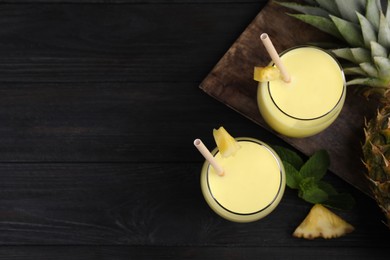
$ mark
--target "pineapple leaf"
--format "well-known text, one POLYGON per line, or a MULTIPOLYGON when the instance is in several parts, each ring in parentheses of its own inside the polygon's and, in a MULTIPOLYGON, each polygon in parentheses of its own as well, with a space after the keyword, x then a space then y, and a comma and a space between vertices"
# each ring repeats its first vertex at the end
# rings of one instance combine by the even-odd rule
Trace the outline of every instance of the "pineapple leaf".
POLYGON ((370 90, 371 92, 378 91, 378 93, 381 93, 388 88, 386 82, 377 78, 372 78, 366 77, 364 78, 357 78, 347 81, 347 86, 356 85, 363 85, 371 87, 374 87, 370 90))
POLYGON ((335 2, 340 13, 342 18, 349 21, 356 23, 358 22, 358 16, 357 18, 356 12, 361 12, 364 7, 360 5, 361 3, 357 1, 351 1, 339 0, 335 0, 335 2))
POLYGON ((304 0, 305 2, 309 4, 314 6, 317 5, 316 1, 314 0, 304 0))
POLYGON ((356 0, 356 2, 358 2, 362 9, 365 9, 367 2, 367 0, 356 0))
POLYGON ((358 26, 355 24, 351 22, 347 21, 335 16, 330 15, 330 17, 334 23, 340 33, 344 39, 350 46, 357 47, 363 47, 364 45, 364 41, 360 30, 358 26))
POLYGON ((317 16, 302 14, 290 14, 290 16, 295 17, 295 18, 300 20, 313 26, 322 31, 332 35, 336 37, 336 38, 343 39, 343 38, 334 23, 328 18, 317 16))
POLYGON ((347 48, 339 48, 341 49, 336 49, 332 50, 332 52, 335 56, 352 62, 357 64, 367 62, 371 62, 371 56, 370 52, 366 49, 362 48, 351 48, 353 49, 347 48))
POLYGON ((377 67, 379 75, 380 78, 384 80, 390 80, 390 61, 388 58, 382 57, 373 57, 373 59, 377 67))
POLYGON ((357 13, 357 14, 361 28, 362 36, 363 34, 364 44, 367 48, 370 47, 370 42, 376 42, 377 40, 377 38, 374 26, 362 15, 359 13, 357 13))
POLYGON ((388 52, 386 48, 374 41, 370 43, 371 47, 371 56, 376 57, 374 56, 386 57, 388 56, 388 52))
POLYGON ((387 7, 385 15, 388 23, 390 24, 390 1, 388 0, 387 3, 387 7))
POLYGON ((335 1, 323 0, 315 0, 321 8, 325 9, 326 10, 330 13, 334 15, 340 16, 340 13, 337 5, 335 1))
POLYGON ((346 75, 361 75, 366 76, 367 74, 359 67, 344 67, 344 69, 343 70, 346 75))
POLYGON ((365 17, 369 20, 376 30, 380 29, 379 28, 380 16, 381 10, 381 6, 379 1, 379 5, 377 0, 367 0, 366 10, 366 14, 365 17))
POLYGON ((336 49, 332 50, 332 52, 336 57, 344 59, 350 61, 354 63, 357 63, 353 54, 350 48, 339 48, 341 49, 336 49))
POLYGON ((373 64, 369 62, 364 62, 366 63, 360 63, 359 65, 362 69, 364 71, 371 77, 376 78, 378 77, 378 73, 377 69, 373 64))
POLYGON ((370 78, 354 78, 354 79, 347 81, 346 84, 347 86, 356 85, 367 85, 367 82, 371 81, 370 80, 370 78))
POLYGON ((291 2, 275 2, 278 3, 278 4, 288 8, 292 9, 301 13, 311 15, 324 17, 328 17, 328 12, 327 12, 319 7, 315 6, 302 5, 297 3, 291 2))
POLYGON ((390 27, 384 15, 382 13, 380 16, 380 21, 378 35, 378 43, 382 45, 382 46, 386 48, 390 48, 390 27))
POLYGON ((364 48, 352 48, 351 51, 357 63, 371 62, 371 55, 370 51, 364 48))

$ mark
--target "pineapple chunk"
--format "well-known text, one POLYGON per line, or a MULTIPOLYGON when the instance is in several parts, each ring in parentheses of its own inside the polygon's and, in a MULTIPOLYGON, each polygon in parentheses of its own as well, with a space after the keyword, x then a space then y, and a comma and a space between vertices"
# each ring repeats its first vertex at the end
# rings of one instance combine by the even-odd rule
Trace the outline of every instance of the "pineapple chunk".
POLYGON ((292 235, 299 238, 312 239, 320 237, 327 239, 336 238, 342 236, 353 231, 354 227, 326 208, 319 204, 315 204, 312 208, 309 213, 300 225, 296 229, 292 235))
POLYGON ((261 82, 266 82, 271 81, 277 79, 281 77, 281 74, 278 68, 273 66, 267 66, 265 67, 254 67, 254 80, 261 82))
POLYGON ((240 147, 240 146, 236 140, 221 126, 221 127, 217 129, 213 129, 213 135, 218 148, 223 158, 224 157, 228 157, 235 154, 240 147))

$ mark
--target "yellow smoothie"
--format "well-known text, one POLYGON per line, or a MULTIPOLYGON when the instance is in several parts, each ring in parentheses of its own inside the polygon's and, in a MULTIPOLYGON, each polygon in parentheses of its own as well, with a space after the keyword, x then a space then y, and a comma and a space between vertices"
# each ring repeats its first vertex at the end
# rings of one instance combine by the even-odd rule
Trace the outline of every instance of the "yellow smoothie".
POLYGON ((279 203, 284 191, 285 183, 285 176, 283 166, 278 156, 270 147, 258 140, 250 138, 237 138, 241 147, 234 156, 223 158, 217 150, 212 151, 216 160, 224 169, 225 175, 221 177, 215 171, 206 161, 203 167, 201 177, 201 185, 203 194, 210 207, 219 215, 229 220, 239 222, 248 222, 257 220, 269 214, 279 203))
POLYGON ((265 121, 276 131, 284 135, 292 137, 304 137, 316 134, 322 131, 330 125, 337 117, 341 110, 345 100, 346 94, 345 78, 342 70, 338 62, 328 53, 319 48, 306 46, 292 49, 281 55, 281 59, 290 75, 291 75, 291 82, 287 83, 280 79, 274 80, 267 83, 260 83, 258 89, 257 100, 260 111, 265 121))

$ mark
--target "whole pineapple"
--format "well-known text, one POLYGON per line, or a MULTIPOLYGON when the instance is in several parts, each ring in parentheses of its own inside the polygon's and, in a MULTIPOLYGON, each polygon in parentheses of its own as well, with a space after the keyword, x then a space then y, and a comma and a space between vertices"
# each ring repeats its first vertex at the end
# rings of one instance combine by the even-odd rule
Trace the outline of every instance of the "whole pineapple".
POLYGON ((332 49, 333 54, 347 63, 343 65, 345 74, 352 78, 347 81, 347 85, 359 85, 368 87, 365 93, 369 95, 375 93, 380 95, 381 105, 377 116, 366 123, 365 134, 366 140, 362 147, 364 160, 367 170, 367 176, 370 181, 372 192, 387 218, 388 225, 390 228, 390 61, 389 57, 390 51, 390 0, 388 0, 385 12, 379 0, 307 0, 303 2, 283 2, 279 4, 302 13, 291 15, 304 22, 310 24, 325 32, 330 34, 344 42, 349 47, 332 49))

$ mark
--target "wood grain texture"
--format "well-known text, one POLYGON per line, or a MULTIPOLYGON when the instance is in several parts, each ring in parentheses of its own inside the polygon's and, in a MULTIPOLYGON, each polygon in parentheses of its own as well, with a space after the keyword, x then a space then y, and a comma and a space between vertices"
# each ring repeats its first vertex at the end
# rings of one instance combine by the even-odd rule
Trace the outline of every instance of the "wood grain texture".
MULTIPOLYGON (((270 58, 259 40, 259 36, 263 31, 268 33, 278 51, 285 50, 294 46, 315 42, 329 42, 334 40, 329 36, 287 15, 288 10, 278 5, 274 1, 270 1, 267 5, 256 17, 217 64, 201 84, 200 88, 213 97, 265 128, 269 129, 259 112, 256 99, 257 85, 253 78, 253 67, 257 65, 265 66, 270 62, 270 58)), ((365 118, 371 118, 376 112, 377 104, 375 100, 368 101, 350 88, 347 92, 347 98, 342 111, 338 118, 331 126, 321 133, 311 137, 298 139, 279 136, 284 140, 307 155, 313 154, 317 149, 325 149, 329 152, 331 160, 330 170, 364 192, 369 193, 367 182, 364 175, 365 169, 361 161, 361 143, 364 137, 363 130, 365 118)))
POLYGON ((326 247, 313 247, 297 248, 275 247, 264 248, 260 247, 204 247, 182 246, 143 247, 125 246, 79 246, 75 247, 63 246, 52 246, 48 247, 40 246, 5 246, 0 249, 0 259, 20 260, 31 259, 43 259, 41 260, 56 259, 60 260, 69 259, 75 260, 96 259, 114 259, 118 260, 139 259, 172 259, 185 260, 192 259, 211 260, 223 258, 227 260, 234 259, 255 259, 255 257, 276 259, 282 257, 286 259, 311 258, 317 255, 321 255, 325 256, 329 259, 379 259, 386 259, 387 250, 382 248, 370 251, 363 248, 348 247, 340 248, 336 251, 326 247))
POLYGON ((7 4, 0 5, 0 57, 0 82, 24 82, 28 83, 49 82, 160 82, 200 82, 214 65, 216 59, 223 54, 265 3, 233 4, 235 3, 197 5, 184 3, 182 4, 130 4, 126 5, 72 4, 27 4, 23 5, 7 4), (216 24, 215 19, 225 22, 216 24))
MULTIPOLYGON (((220 57, 259 9, 261 4, 248 4, 237 12, 237 4, 177 5, 43 5, 1 5, 0 10, 3 14, 0 45, 0 93, 0 101, 6 109, 0 110, 2 140, 0 161, 6 162, 27 161, 80 161, 155 161, 189 160, 185 154, 196 155, 189 143, 197 136, 209 136, 205 129, 210 130, 227 121, 231 115, 198 92, 197 86, 215 61, 220 57), (198 114, 210 114, 194 126, 192 116, 198 114), (161 151, 161 146, 170 143, 169 152, 161 151), (211 22, 215 19, 226 21, 222 24, 211 22), (184 23, 176 23, 177 19, 185 19, 184 23), (153 18, 164 13, 158 21, 153 18), (177 115, 178 107, 183 113, 177 115)), ((209 137, 204 141, 213 141, 209 137)))
POLYGON ((329 176, 328 181, 333 182, 338 189, 355 195, 358 202, 355 208, 349 212, 335 211, 356 227, 356 231, 337 240, 320 240, 309 241, 292 237, 291 234, 310 209, 310 205, 298 198, 295 191, 288 189, 279 206, 269 217, 259 221, 245 224, 226 221, 211 211, 201 195, 199 173, 201 165, 200 161, 192 163, 49 163, 0 164, 1 179, 0 186, 0 245, 72 245, 121 245, 144 246, 233 246, 276 247, 364 247, 370 250, 379 247, 387 247, 390 236, 390 232, 383 228, 378 208, 370 199, 334 176, 329 176), (358 224, 365 223, 363 227, 358 224))
POLYGON ((308 247, 304 249, 306 253, 302 253, 303 249, 294 248, 276 247, 272 248, 250 247, 195 247, 189 246, 173 247, 143 247, 121 246, 102 246, 98 247, 90 246, 80 246, 76 247, 58 246, 45 247, 41 246, 22 246, 16 247, 8 246, 0 248, 0 259, 16 259, 20 260, 31 259, 43 259, 41 260, 56 259, 60 260, 69 259, 75 260, 96 259, 114 259, 118 260, 139 259, 176 259, 181 260, 196 259, 200 259, 204 260, 221 258, 229 260, 232 259, 253 259, 252 255, 264 258, 277 258, 282 257, 290 259, 295 259, 305 257, 310 258, 314 255, 321 254, 333 259, 385 259, 386 249, 379 249, 375 251, 366 251, 365 249, 352 247, 341 248, 337 251, 330 250, 329 248, 316 248, 308 247))
POLYGON ((239 120, 241 117, 225 109, 198 90, 197 83, 144 83, 50 83, 42 84, 14 83, 16 84, 4 83, 0 85, 0 104, 4 108, 0 110, 0 162, 173 162, 171 161, 184 162, 200 157, 191 141, 200 136, 209 147, 215 146, 212 135, 212 129, 224 125, 237 135, 270 138, 272 135, 248 122, 239 120))

